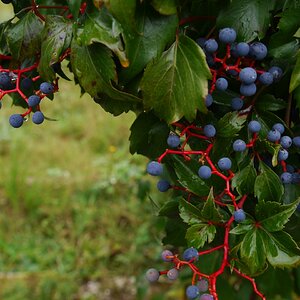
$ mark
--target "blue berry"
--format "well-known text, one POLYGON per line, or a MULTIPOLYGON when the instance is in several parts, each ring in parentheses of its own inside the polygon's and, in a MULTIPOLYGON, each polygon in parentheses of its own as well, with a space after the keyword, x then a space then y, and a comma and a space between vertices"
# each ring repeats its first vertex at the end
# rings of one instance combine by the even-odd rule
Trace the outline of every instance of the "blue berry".
POLYGON ((235 99, 234 97, 231 101, 231 105, 232 109, 237 110, 237 111, 241 109, 242 109, 244 102, 241 98, 237 97, 235 99))
POLYGON ((214 57, 208 53, 206 53, 206 59, 208 66, 212 67, 213 66, 215 65, 214 57))
POLYGON ((205 103, 206 107, 210 107, 211 106, 213 102, 213 98, 211 94, 208 94, 205 99, 205 103))
POLYGON ((164 250, 161 255, 163 261, 168 262, 172 261, 173 260, 173 256, 174 254, 169 250, 164 250))
POLYGON ((262 73, 259 77, 259 81, 264 85, 271 85, 273 82, 273 75, 269 72, 266 72, 262 73))
POLYGON ((287 172, 292 173, 296 170, 295 169, 292 165, 287 164, 286 166, 287 172))
POLYGON ((5 90, 9 89, 11 82, 11 81, 10 77, 8 73, 4 72, 5 73, 1 73, 0 76, 0 86, 1 86, 3 90, 5 90))
POLYGON ((32 88, 33 82, 30 78, 24 78, 23 80, 22 78, 21 84, 21 88, 24 90, 28 90, 32 88))
POLYGON ((287 150, 285 149, 280 149, 278 153, 278 161, 284 161, 288 158, 289 154, 287 150))
POLYGON ((233 43, 235 41, 236 37, 236 31, 232 28, 224 28, 219 31, 219 40, 224 43, 229 44, 233 43))
POLYGON ((209 294, 202 294, 199 299, 200 300, 214 300, 213 296, 209 294))
POLYGON ((256 133, 260 131, 261 129, 261 125, 258 121, 254 120, 253 120, 249 122, 248 126, 248 130, 252 133, 256 133))
POLYGON ((206 125, 205 125, 203 129, 203 132, 205 136, 211 138, 215 136, 216 134, 216 130, 214 126, 210 124, 206 125))
POLYGON ((238 72, 237 71, 233 69, 230 69, 226 71, 229 75, 233 76, 237 76, 238 74, 238 72))
POLYGON ((220 77, 222 78, 219 78, 217 79, 215 84, 217 89, 221 91, 225 91, 228 87, 228 81, 224 78, 220 77))
POLYGON ((282 133, 283 135, 283 133, 285 130, 284 125, 280 123, 277 123, 273 125, 272 129, 275 129, 279 131, 281 135, 282 133))
POLYGON ((33 114, 32 118, 32 122, 36 124, 39 124, 43 123, 44 119, 44 116, 42 112, 38 111, 37 111, 33 114))
POLYGON ((199 289, 200 292, 204 292, 208 290, 209 285, 207 280, 203 279, 202 279, 198 281, 197 285, 199 289))
POLYGON ((40 102, 41 100, 39 96, 36 95, 32 95, 28 97, 28 105, 29 107, 33 107, 37 106, 40 102))
POLYGON ((21 127, 24 121, 24 117, 23 119, 22 115, 18 114, 14 114, 10 116, 9 121, 10 125, 15 128, 17 128, 21 127))
POLYGON ((283 71, 280 67, 274 66, 272 67, 267 71, 272 74, 274 81, 275 82, 279 81, 282 76, 283 72, 283 71))
POLYGON ((288 136, 283 136, 282 138, 281 136, 280 142, 281 146, 286 149, 289 149, 287 148, 291 147, 292 143, 292 139, 288 136))
POLYGON ((273 129, 269 131, 267 135, 267 139, 271 142, 275 142, 279 140, 281 136, 280 132, 277 129, 273 129))
POLYGON ((170 183, 166 180, 159 180, 157 183, 157 189, 161 192, 165 192, 169 190, 171 186, 170 187, 170 183))
POLYGON ((218 44, 215 39, 210 39, 206 41, 204 45, 204 49, 209 53, 213 53, 213 52, 217 51, 218 47, 218 44))
POLYGON ((168 279, 172 280, 176 280, 178 277, 179 273, 177 269, 175 268, 170 269, 167 273, 167 275, 168 279))
POLYGON ((54 87, 51 83, 47 82, 42 82, 44 83, 41 83, 40 87, 40 91, 44 94, 50 94, 54 92, 54 87))
POLYGON ((259 42, 254 42, 254 43, 250 45, 250 49, 249 54, 250 56, 257 60, 263 60, 267 55, 267 48, 263 43, 259 42))
POLYGON ((298 173, 292 173, 292 179, 291 183, 296 183, 296 184, 300 183, 300 174, 298 173))
POLYGON ((241 70, 239 74, 239 77, 242 82, 247 85, 251 84, 255 82, 257 78, 257 74, 255 70, 254 69, 250 67, 246 67, 241 70))
POLYGON ((155 268, 151 268, 149 269, 148 269, 146 273, 146 277, 149 282, 154 282, 158 281, 160 275, 158 270, 154 269, 155 268))
POLYGON ((240 93, 245 96, 253 96, 256 92, 256 87, 255 83, 254 83, 247 85, 245 84, 241 84, 240 89, 240 93))
POLYGON ((184 251, 183 256, 183 260, 187 261, 191 261, 193 259, 197 260, 198 258, 198 253, 197 249, 196 249, 192 247, 190 248, 188 248, 184 251))
POLYGON ((245 148, 247 147, 245 142, 243 140, 239 139, 237 140, 233 143, 233 150, 237 152, 242 152, 247 149, 245 148))
POLYGON ((281 174, 280 178, 283 183, 287 184, 292 183, 292 178, 293 180, 292 174, 288 172, 285 172, 281 174))
POLYGON ((163 172, 163 167, 161 163, 154 161, 152 161, 148 163, 147 168, 147 173, 153 176, 158 176, 162 174, 163 172))
POLYGON ((167 139, 167 143, 169 147, 170 146, 172 148, 177 148, 180 144, 180 137, 175 134, 170 134, 167 139))
POLYGON ((247 56, 249 53, 250 48, 248 44, 244 42, 241 42, 236 45, 235 49, 237 56, 247 56))
POLYGON ((203 179, 207 179, 211 177, 212 173, 211 168, 207 166, 201 166, 198 171, 198 173, 199 177, 203 179))
POLYGON ((300 136, 297 136, 293 138, 293 143, 296 147, 300 148, 300 136))
POLYGON ((243 209, 238 209, 234 212, 233 217, 234 215, 234 220, 239 223, 244 221, 246 218, 246 217, 245 213, 243 209))
POLYGON ((221 170, 230 170, 232 166, 232 163, 230 159, 226 157, 221 158, 218 162, 218 166, 220 169, 221 170))
POLYGON ((195 299, 199 296, 200 292, 198 287, 194 285, 191 285, 187 287, 186 291, 186 295, 188 299, 195 299))

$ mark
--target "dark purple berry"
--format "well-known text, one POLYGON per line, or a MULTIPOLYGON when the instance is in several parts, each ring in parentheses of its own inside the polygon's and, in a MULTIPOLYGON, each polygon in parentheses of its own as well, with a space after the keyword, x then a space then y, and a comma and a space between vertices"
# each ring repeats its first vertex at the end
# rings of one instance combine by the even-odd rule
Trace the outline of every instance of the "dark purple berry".
POLYGON ((33 107, 37 106, 40 102, 41 100, 39 96, 36 95, 32 95, 28 97, 28 105, 29 107, 33 107))
POLYGON ((166 180, 159 180, 157 183, 157 189, 161 192, 165 192, 169 190, 171 186, 169 182, 166 180))
POLYGON ((25 90, 29 90, 31 89, 33 85, 33 81, 29 78, 24 78, 23 80, 22 78, 21 85, 21 89, 25 90))
POLYGON ((281 136, 280 132, 277 129, 273 129, 269 131, 267 135, 267 139, 271 142, 275 142, 279 140, 281 136))
POLYGON ((251 44, 250 47, 249 55, 255 59, 258 60, 263 60, 267 55, 267 48, 263 43, 259 42, 255 42, 251 44))
POLYGON ((211 106, 213 102, 213 98, 211 94, 208 94, 205 99, 205 103, 206 107, 210 107, 211 106))
POLYGON ((252 133, 256 133, 260 131, 261 129, 261 125, 258 121, 254 120, 253 120, 249 122, 248 126, 248 130, 252 133))
POLYGON ((282 76, 283 72, 283 71, 280 67, 274 66, 272 67, 267 71, 272 74, 274 82, 275 82, 279 81, 282 76))
POLYGON ((148 270, 146 273, 146 277, 149 282, 154 282, 158 281, 160 275, 158 270, 157 270, 153 268, 149 269, 148 270))
POLYGON ((209 294, 202 294, 199 299, 200 300, 214 300, 213 296, 209 294))
POLYGON ((232 109, 237 110, 237 111, 241 109, 242 109, 244 102, 241 98, 237 97, 235 99, 234 97, 231 101, 231 105, 232 109))
POLYGON ((236 45, 235 49, 237 56, 247 56, 249 53, 250 48, 248 44, 244 42, 241 42, 236 45))
POLYGON ((245 96, 253 96, 256 92, 257 89, 255 83, 253 83, 248 85, 244 84, 241 84, 240 89, 240 93, 245 96))
POLYGON ((147 173, 153 176, 158 176, 162 174, 163 172, 163 167, 161 163, 154 161, 152 161, 148 163, 147 168, 147 173))
POLYGON ((281 174, 280 178, 283 183, 287 184, 291 183, 293 178, 291 173, 287 172, 285 172, 281 174))
POLYGON ((243 140, 239 139, 237 140, 233 143, 233 150, 237 152, 242 152, 247 149, 245 148, 247 147, 245 142, 243 140))
POLYGON ((220 77, 222 78, 219 78, 217 79, 215 84, 217 89, 221 91, 225 91, 228 87, 228 81, 224 78, 220 77))
POLYGON ((52 83, 46 82, 42 82, 44 83, 41 83, 40 87, 40 91, 44 94, 52 94, 54 91, 54 87, 52 83))
POLYGON ((167 143, 169 147, 170 146, 172 148, 177 148, 180 144, 180 137, 175 134, 170 134, 167 139, 167 143))
POLYGON ((244 221, 246 218, 246 217, 245 213, 243 209, 238 209, 234 212, 233 217, 234 215, 234 220, 239 223, 244 221))
POLYGON ((178 277, 179 273, 177 269, 175 268, 170 269, 167 273, 167 275, 168 279, 172 280, 176 280, 178 277))
POLYGON ((283 135, 283 133, 285 130, 284 125, 280 123, 277 123, 273 125, 272 129, 275 129, 279 131, 281 135, 282 133, 283 135))
POLYGON ((32 122, 38 125, 42 123, 43 123, 44 119, 44 116, 42 112, 38 111, 34 112, 34 113, 32 117, 32 122))
POLYGON ((292 143, 292 139, 288 136, 283 136, 282 138, 281 136, 280 142, 281 146, 286 149, 289 149, 287 148, 291 147, 292 143))
POLYGON ((187 261, 191 261, 192 259, 197 260, 198 258, 198 253, 197 249, 196 249, 192 247, 190 248, 188 248, 184 251, 183 256, 183 260, 187 261))
POLYGON ((198 173, 199 177, 203 179, 207 179, 211 177, 212 173, 211 168, 207 166, 201 166, 198 171, 198 173))
POLYGON ((218 47, 218 44, 215 39, 210 39, 206 41, 204 45, 204 49, 209 53, 213 53, 213 52, 217 51, 218 47))
POLYGON ((236 31, 232 28, 224 28, 219 31, 219 40, 224 43, 229 44, 233 43, 235 41, 236 37, 236 31))
POLYGON ((173 256, 174 256, 172 252, 169 250, 164 250, 161 255, 163 261, 168 262, 172 261, 173 260, 173 256))
POLYGON ((266 72, 262 73, 259 77, 259 81, 264 85, 271 85, 273 82, 273 75, 269 72, 266 72))
POLYGON ((232 166, 232 163, 230 159, 226 157, 221 158, 218 162, 218 167, 221 168, 219 169, 224 171, 226 170, 230 170, 232 166))
POLYGON ((255 82, 257 78, 257 74, 255 70, 254 69, 250 67, 245 67, 247 68, 242 69, 240 73, 239 72, 239 77, 242 82, 243 83, 247 85, 251 84, 255 82))
POLYGON ((280 149, 278 153, 278 161, 284 161, 288 158, 289 154, 287 150, 285 149, 280 149))
POLYGON ((187 287, 186 291, 186 295, 188 299, 192 299, 192 300, 197 298, 199 296, 200 292, 198 287, 194 285, 191 285, 187 287))
POLYGON ((216 130, 214 126, 210 124, 206 125, 205 125, 203 129, 203 132, 205 136, 211 138, 215 136, 216 134, 216 130))
POLYGON ((24 121, 24 119, 22 115, 18 114, 14 114, 10 116, 9 121, 10 125, 15 128, 17 128, 21 127, 24 121))

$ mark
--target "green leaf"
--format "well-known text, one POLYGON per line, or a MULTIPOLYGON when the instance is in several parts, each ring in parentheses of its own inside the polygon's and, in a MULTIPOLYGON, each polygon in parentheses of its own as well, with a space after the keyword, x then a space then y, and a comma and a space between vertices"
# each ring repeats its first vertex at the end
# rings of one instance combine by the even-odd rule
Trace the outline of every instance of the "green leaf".
POLYGON ((232 234, 237 235, 241 235, 245 234, 250 231, 254 229, 254 225, 253 223, 251 224, 239 224, 233 228, 230 232, 232 234))
POLYGON ((229 27, 233 27, 237 32, 239 41, 249 42, 257 38, 262 39, 265 35, 270 23, 270 12, 274 7, 275 1, 246 0, 233 0, 230 4, 226 9, 221 11, 217 19, 217 24, 218 28, 229 27))
POLYGON ((206 242, 210 243, 214 240, 216 233, 216 228, 214 225, 210 224, 195 224, 188 228, 187 232, 186 233, 186 237, 189 247, 202 248, 206 242))
POLYGON ((198 176, 197 171, 199 167, 199 166, 196 162, 192 160, 190 161, 186 161, 182 158, 176 155, 175 155, 171 157, 174 161, 174 165, 176 174, 180 183, 191 192, 199 196, 207 196, 209 192, 209 188, 203 180, 198 176))
POLYGON ((184 222, 190 225, 194 224, 201 223, 201 221, 206 221, 202 218, 202 214, 201 212, 197 207, 192 204, 188 202, 184 199, 182 198, 180 201, 179 206, 180 216, 184 222))
POLYGON ((109 97, 115 100, 131 102, 139 102, 142 100, 137 97, 117 89, 112 85, 112 81, 116 79, 115 65, 108 48, 100 44, 93 44, 89 46, 80 46, 73 39, 71 47, 71 62, 72 70, 84 90, 94 97, 98 94, 105 94, 109 97))
POLYGON ((264 268, 266 261, 266 253, 263 236, 262 236, 261 232, 257 228, 253 228, 253 230, 247 232, 242 241, 240 249, 240 253, 242 261, 247 264, 247 265, 249 269, 253 274, 259 271, 264 268))
POLYGON ((156 158, 164 152, 168 146, 166 141, 169 134, 169 128, 166 123, 162 121, 158 118, 151 112, 141 113, 134 122, 130 128, 131 132, 130 139, 130 153, 132 154, 136 153, 144 155, 152 159, 156 158))
POLYGON ((72 14, 74 19, 77 19, 81 5, 82 0, 67 0, 69 8, 72 14))
POLYGON ((32 12, 28 12, 25 16, 16 23, 8 27, 5 32, 6 36, 7 43, 10 51, 12 55, 16 60, 20 61, 26 58, 29 58, 39 53, 40 52, 42 29, 43 31, 43 24, 41 20, 32 12))
POLYGON ((286 108, 287 104, 287 102, 281 99, 277 98, 270 94, 264 94, 258 98, 255 104, 255 108, 259 111, 277 111, 286 108))
POLYGON ((275 267, 294 267, 300 263, 300 250, 297 245, 289 234, 283 231, 273 232, 274 233, 269 233, 265 231, 261 231, 263 234, 263 238, 265 242, 266 248, 266 252, 267 258, 270 264, 275 267))
POLYGON ((152 0, 151 4, 152 4, 155 9, 161 14, 165 15, 169 15, 176 14, 177 10, 177 0, 152 0))
POLYGON ((59 61, 60 57, 66 49, 70 47, 70 44, 72 36, 72 23, 68 20, 60 16, 47 16, 46 18, 44 31, 43 32, 43 38, 41 52, 41 57, 39 65, 38 70, 42 78, 45 80, 51 81, 55 79, 56 76, 54 70, 50 67, 54 64, 59 61))
POLYGON ((129 64, 121 38, 122 29, 118 22, 109 14, 107 10, 103 8, 99 11, 94 12, 89 14, 87 12, 85 20, 81 27, 77 28, 77 40, 78 44, 87 46, 93 43, 101 43, 105 45, 115 53, 118 57, 123 67, 127 67, 129 64))
POLYGON ((167 244, 175 246, 175 247, 180 246, 186 246, 186 241, 185 237, 187 229, 188 229, 188 225, 184 223, 178 218, 170 219, 168 219, 165 229, 166 231, 166 235, 163 239, 162 241, 164 245, 168 245, 167 244))
POLYGON ((216 126, 217 132, 217 137, 223 137, 227 138, 236 136, 236 135, 243 127, 246 120, 246 116, 244 115, 239 115, 238 112, 229 112, 221 118, 218 122, 216 126))
POLYGON ((104 2, 106 6, 114 17, 116 18, 125 30, 134 31, 135 31, 135 20, 136 0, 104 0, 104 2))
POLYGON ((255 210, 255 214, 258 221, 260 225, 268 231, 271 232, 279 231, 283 229, 285 224, 289 221, 289 219, 296 209, 299 201, 286 205, 281 204, 277 202, 267 202, 261 201, 256 205, 255 210))
POLYGON ((120 82, 124 83, 128 82, 141 72, 142 72, 148 63, 153 59, 161 56, 162 52, 165 50, 166 46, 173 42, 175 38, 176 29, 178 24, 178 18, 176 15, 170 16, 163 16, 158 14, 152 7, 146 5, 140 5, 137 11, 136 20, 136 32, 132 32, 124 31, 123 37, 124 37, 126 52, 130 63, 126 69, 122 69, 120 73, 120 82), (163 35, 158 33, 163 32, 163 35))
POLYGON ((160 209, 158 215, 161 216, 169 217, 173 217, 178 215, 178 210, 179 202, 176 198, 176 200, 171 200, 164 203, 160 209))
POLYGON ((255 195, 258 199, 260 201, 264 200, 265 201, 271 201, 280 202, 281 199, 284 192, 284 189, 282 184, 277 174, 270 168, 264 163, 261 160, 259 163, 260 170, 260 174, 257 177, 255 181, 254 190, 255 195))
POLYGON ((144 103, 148 109, 153 108, 157 115, 170 123, 175 122, 184 116, 191 122, 196 116, 197 110, 206 112, 204 100, 207 93, 207 80, 211 75, 205 60, 205 54, 195 42, 182 34, 175 43, 158 59, 148 65, 145 72, 141 85, 143 91, 144 103))
POLYGON ((299 42, 295 40, 293 40, 283 44, 282 44, 278 46, 275 48, 269 50, 268 53, 268 54, 276 59, 293 59, 299 48, 299 42))
POLYGON ((297 56, 297 61, 293 70, 290 83, 289 89, 290 93, 296 89, 300 84, 300 51, 299 49, 297 56))
POLYGON ((254 167, 253 160, 251 160, 249 164, 244 168, 235 174, 235 175, 232 180, 232 187, 236 189, 238 191, 239 195, 243 195, 247 194, 248 195, 253 193, 254 191, 254 186, 257 174, 255 169, 254 167))
POLYGON ((222 216, 219 211, 216 207, 214 200, 213 192, 213 188, 211 188, 210 192, 204 205, 201 211, 201 214, 203 218, 209 222, 219 222, 223 220, 222 216))

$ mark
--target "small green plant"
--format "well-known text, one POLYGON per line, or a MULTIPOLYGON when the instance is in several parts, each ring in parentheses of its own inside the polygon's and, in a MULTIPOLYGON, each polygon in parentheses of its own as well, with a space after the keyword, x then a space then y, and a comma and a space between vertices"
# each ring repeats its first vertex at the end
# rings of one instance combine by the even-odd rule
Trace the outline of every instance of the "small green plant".
POLYGON ((58 1, 13 0, 2 3, 12 3, 17 17, 0 25, 0 98, 9 93, 15 105, 22 106, 25 111, 11 115, 9 123, 18 129, 31 114, 34 124, 41 124, 48 119, 42 111, 43 99, 52 99, 59 90, 59 79, 68 79, 60 64, 65 61, 82 91, 88 93, 103 109, 116 116, 132 110, 138 115, 131 127, 130 152, 144 155, 151 159, 146 171, 153 176, 161 176, 156 187, 171 197, 159 208, 159 215, 166 218, 166 235, 162 242, 169 250, 163 252, 163 260, 173 265, 163 272, 152 268, 146 274, 151 283, 164 275, 175 281, 184 267, 190 268, 192 277, 185 294, 190 299, 213 300, 230 298, 237 299, 270 299, 283 294, 290 299, 300 291, 298 273, 288 269, 296 269, 300 261, 298 213, 300 191, 299 151, 300 59, 299 54, 300 6, 298 1, 249 1, 151 0, 58 1), (290 289, 279 291, 263 276, 269 272, 279 281, 284 273, 292 282, 290 289), (223 277, 230 282, 227 288, 218 286, 223 277), (243 288, 241 281, 251 283, 252 291, 243 288), (185 248, 182 256, 178 253, 185 248))

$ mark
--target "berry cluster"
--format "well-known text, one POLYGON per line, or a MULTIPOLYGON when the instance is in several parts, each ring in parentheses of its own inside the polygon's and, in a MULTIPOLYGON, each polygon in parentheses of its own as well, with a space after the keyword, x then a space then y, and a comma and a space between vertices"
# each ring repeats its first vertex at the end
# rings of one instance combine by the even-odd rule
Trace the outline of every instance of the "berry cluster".
POLYGON ((231 28, 224 28, 219 31, 219 42, 226 46, 225 54, 222 58, 218 57, 220 46, 216 40, 212 38, 207 40, 203 38, 199 38, 197 42, 203 49, 206 54, 207 62, 210 67, 212 75, 211 87, 205 101, 207 107, 210 107, 213 103, 213 92, 216 90, 223 91, 227 90, 230 81, 234 81, 238 80, 240 83, 240 96, 232 98, 231 105, 234 110, 240 110, 244 107, 245 97, 249 97, 255 95, 257 91, 257 86, 262 85, 267 86, 279 80, 283 73, 282 69, 276 66, 272 66, 266 71, 260 67, 256 67, 267 55, 267 48, 262 42, 255 42, 250 44, 243 42, 235 43, 236 37, 237 36, 235 30, 231 28))
MULTIPOLYGON (((216 285, 217 277, 221 275, 226 267, 232 267, 229 255, 230 246, 229 241, 229 232, 234 222, 239 223, 246 221, 246 213, 243 207, 248 195, 245 195, 241 198, 236 195, 231 186, 231 182, 235 175, 232 169, 232 161, 231 157, 222 157, 214 163, 209 156, 213 150, 215 138, 218 134, 216 128, 211 124, 202 126, 190 124, 186 125, 179 123, 174 123, 175 130, 168 136, 167 143, 169 147, 156 161, 150 161, 147 166, 147 173, 153 176, 164 176, 164 166, 162 162, 167 155, 180 155, 187 161, 196 156, 200 162, 200 166, 198 170, 198 175, 202 180, 207 180, 213 176, 217 176, 225 181, 224 190, 219 194, 214 197, 215 204, 221 207, 225 207, 228 203, 227 197, 235 209, 230 219, 226 223, 218 224, 225 228, 224 243, 208 250, 199 251, 194 248, 189 248, 185 250, 181 259, 168 250, 163 251, 162 255, 162 259, 167 262, 172 262, 174 267, 166 271, 159 271, 153 268, 148 270, 146 275, 147 279, 151 282, 157 281, 161 275, 166 275, 170 280, 174 280, 178 277, 179 271, 182 267, 187 266, 192 270, 193 274, 192 284, 186 290, 187 299, 218 300, 216 285), (203 274, 196 264, 198 257, 207 254, 220 250, 224 250, 222 266, 211 275, 203 274), (196 138, 206 143, 205 149, 201 150, 186 150, 188 147, 188 141, 192 138, 196 138), (222 200, 227 195, 226 202, 222 200)), ((236 139, 232 144, 232 154, 249 150, 256 159, 261 159, 260 155, 256 149, 256 144, 260 141, 264 141, 273 145, 280 145, 277 160, 280 162, 283 172, 280 177, 283 183, 287 184, 300 181, 300 177, 299 170, 295 170, 291 165, 287 165, 285 161, 289 158, 287 149, 291 147, 300 148, 300 137, 280 136, 286 131, 282 123, 275 123, 266 138, 260 138, 259 134, 262 127, 260 123, 255 120, 251 120, 248 124, 247 128, 251 138, 247 143, 241 139, 236 139)), ((188 199, 195 195, 187 189, 180 186, 172 185, 167 179, 160 179, 157 184, 158 191, 167 192, 169 189, 180 190, 188 194, 188 199)), ((252 284, 255 292, 261 299, 265 299, 262 293, 258 291, 254 279, 240 272, 237 268, 232 268, 237 274, 249 280, 252 284)))
MULTIPOLYGON (((249 155, 257 162, 262 160, 271 167, 275 169, 270 160, 270 155, 277 155, 275 160, 278 165, 275 170, 283 184, 300 183, 300 172, 287 162, 289 158, 289 149, 296 153, 300 147, 300 136, 292 137, 285 134, 285 126, 281 123, 275 123, 266 134, 262 132, 262 124, 257 120, 249 120, 247 127, 247 133, 242 136, 249 136, 248 140, 237 138, 232 142, 232 150, 230 155, 222 157, 216 160, 211 158, 215 143, 218 138, 218 133, 214 124, 203 124, 203 121, 190 124, 183 120, 172 124, 173 129, 167 140, 168 149, 155 161, 148 162, 147 173, 153 176, 165 176, 163 160, 170 155, 182 156, 186 162, 194 158, 200 163, 197 174, 204 181, 210 180, 215 175, 224 181, 224 189, 220 192, 214 191, 213 200, 216 206, 226 208, 228 204, 234 207, 234 210, 228 210, 231 215, 224 223, 214 225, 225 228, 223 244, 203 251, 192 248, 185 249, 181 259, 168 250, 163 251, 162 257, 164 261, 173 263, 173 267, 165 271, 159 271, 153 268, 148 270, 146 277, 151 282, 157 281, 161 275, 165 275, 171 280, 176 279, 180 270, 184 267, 189 267, 193 274, 191 284, 186 290, 187 299, 218 300, 218 295, 216 286, 217 278, 222 275, 227 267, 240 276, 250 281, 257 296, 265 300, 265 296, 258 290, 255 280, 235 267, 229 253, 231 249, 229 238, 229 233, 234 224, 245 222, 247 215, 244 205, 249 195, 238 196, 232 185, 232 181, 235 175, 233 158, 239 153, 245 153, 249 155), (211 274, 204 274, 201 270, 201 263, 197 263, 200 257, 216 251, 223 251, 221 266, 211 274), (275 153, 259 147, 262 143, 269 145, 271 149, 278 149, 275 153), (193 149, 189 141, 198 140, 197 149, 193 149)), ((207 40, 199 39, 198 42, 204 50, 213 76, 210 91, 206 98, 206 105, 210 106, 213 102, 213 92, 217 89, 223 91, 228 88, 228 81, 225 77, 232 79, 238 79, 241 83, 240 89, 241 97, 232 99, 232 110, 237 111, 243 109, 246 96, 250 98, 250 105, 252 108, 251 97, 255 95, 258 85, 268 85, 280 78, 283 72, 279 67, 272 67, 266 72, 261 69, 254 69, 255 64, 267 56, 267 49, 264 44, 257 42, 251 44, 243 43, 235 43, 236 35, 235 31, 229 27, 219 31, 219 41, 226 44, 226 54, 224 58, 218 58, 216 52, 219 46, 216 40, 212 39, 207 40)), ((188 201, 198 197, 200 201, 207 201, 209 197, 199 197, 187 188, 173 183, 165 178, 158 181, 157 185, 158 191, 165 192, 171 189, 182 191, 188 201)), ((238 113, 251 119, 250 109, 238 113)), ((254 163, 256 169, 259 173, 259 165, 254 163)))

